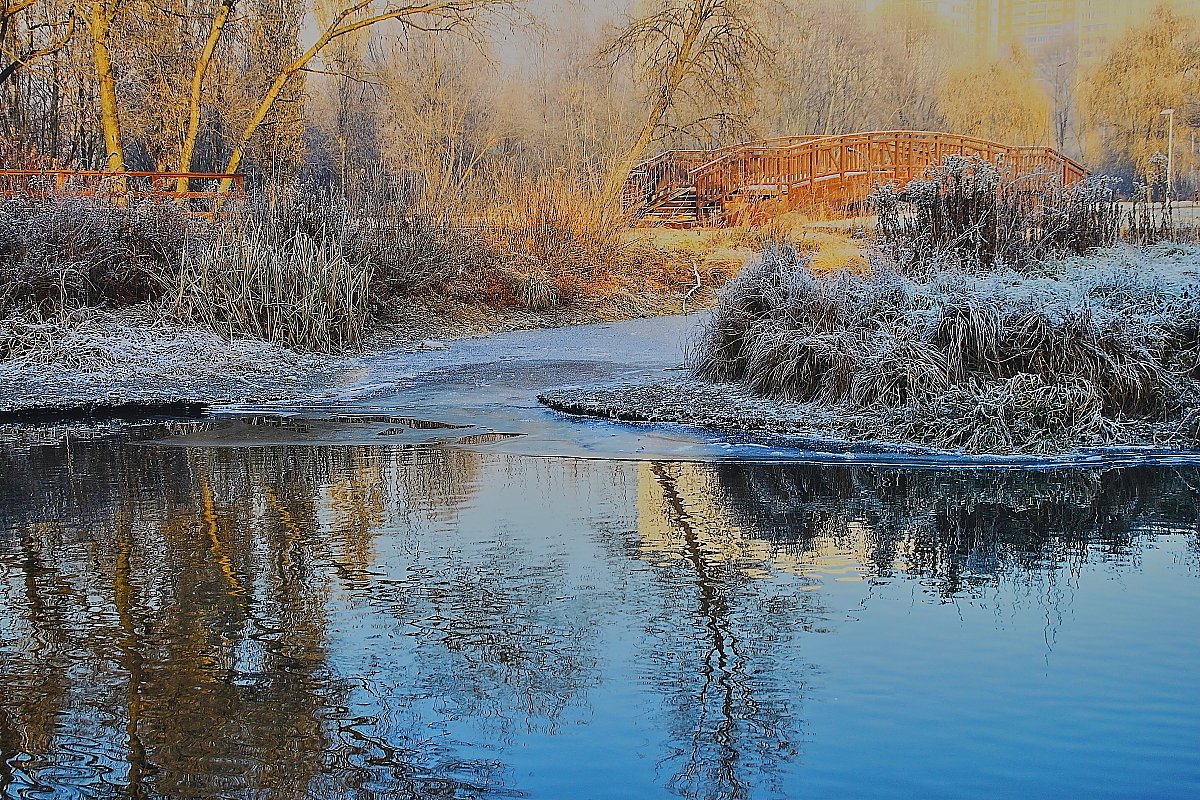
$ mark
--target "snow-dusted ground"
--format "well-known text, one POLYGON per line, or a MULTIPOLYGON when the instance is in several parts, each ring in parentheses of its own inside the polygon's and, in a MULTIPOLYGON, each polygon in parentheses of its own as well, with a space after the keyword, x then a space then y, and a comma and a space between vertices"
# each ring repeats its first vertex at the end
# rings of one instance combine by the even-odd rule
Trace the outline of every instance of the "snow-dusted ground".
POLYGON ((81 312, 56 322, 21 319, 0 320, 0 343, 15 352, 0 362, 0 413, 38 409, 70 411, 125 405, 161 406, 276 399, 291 396, 329 378, 335 369, 331 359, 296 353, 262 341, 226 338, 207 331, 174 325, 140 308, 113 314, 95 311, 81 312))
MULTIPOLYGON (((202 406, 225 403, 256 403, 302 398, 354 383, 362 367, 355 353, 327 356, 300 353, 259 340, 222 336, 203 329, 174 324, 147 306, 111 311, 83 309, 51 322, 20 316, 0 320, 0 415, 41 410, 52 412, 99 412, 120 407, 202 406)), ((404 362, 412 352, 438 347, 435 341, 477 336, 498 331, 552 328, 612 320, 654 316, 675 312, 681 303, 677 297, 649 296, 627 300, 620 299, 538 312, 442 302, 413 302, 395 311, 393 321, 362 345, 365 351, 404 362)))

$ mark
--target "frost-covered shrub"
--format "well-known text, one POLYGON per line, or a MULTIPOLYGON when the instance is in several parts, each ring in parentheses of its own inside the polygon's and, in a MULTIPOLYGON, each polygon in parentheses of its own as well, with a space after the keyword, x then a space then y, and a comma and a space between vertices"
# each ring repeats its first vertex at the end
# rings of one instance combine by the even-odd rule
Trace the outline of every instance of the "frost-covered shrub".
POLYGON ((878 217, 876 236, 879 245, 902 270, 919 270, 952 265, 968 269, 1000 265, 1021 269, 1054 254, 1079 254, 1115 243, 1122 218, 1111 178, 1090 178, 1065 188, 1056 177, 1040 173, 1005 177, 998 165, 979 156, 947 155, 941 163, 928 169, 925 176, 900 187, 889 184, 875 189, 868 201, 878 217))
POLYGON ((138 199, 121 206, 105 198, 49 194, 45 196, 11 197, 0 200, 0 315, 17 304, 32 304, 47 310, 82 306, 127 304, 157 299, 176 285, 182 255, 199 231, 193 220, 173 205, 138 199))
POLYGON ((1155 426, 1164 437, 1176 428, 1200 389, 1200 304, 1199 251, 1138 262, 1131 251, 1063 262, 1056 275, 1029 276, 1002 267, 984 275, 951 268, 914 277, 880 265, 868 273, 813 274, 796 250, 783 246, 769 249, 725 288, 713 317, 695 346, 692 365, 699 376, 710 380, 743 382, 761 394, 844 409, 863 434, 973 450, 1049 450, 1113 440, 1118 425, 1155 426))

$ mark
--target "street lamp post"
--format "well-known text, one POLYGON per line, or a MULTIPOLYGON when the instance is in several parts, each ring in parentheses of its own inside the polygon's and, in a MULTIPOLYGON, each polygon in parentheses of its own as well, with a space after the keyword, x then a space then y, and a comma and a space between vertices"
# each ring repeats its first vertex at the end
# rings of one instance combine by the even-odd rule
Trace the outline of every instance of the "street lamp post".
POLYGON ((1175 110, 1174 108, 1161 110, 1160 114, 1168 117, 1168 142, 1167 163, 1166 192, 1169 199, 1173 197, 1173 125, 1175 110))

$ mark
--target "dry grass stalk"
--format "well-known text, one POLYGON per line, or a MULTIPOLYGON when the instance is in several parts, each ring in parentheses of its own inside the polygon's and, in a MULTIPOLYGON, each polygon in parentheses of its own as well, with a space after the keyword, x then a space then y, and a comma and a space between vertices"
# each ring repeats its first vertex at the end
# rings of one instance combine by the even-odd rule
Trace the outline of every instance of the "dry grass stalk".
POLYGON ((985 276, 952 268, 913 278, 879 264, 870 274, 815 275, 807 269, 807 259, 788 246, 770 248, 727 287, 693 354, 694 371, 707 380, 743 382, 760 393, 839 409, 866 434, 977 451, 1050 450, 1111 441, 1121 425, 1171 426, 1186 416, 1198 389, 1200 303, 1194 280, 1169 268, 1156 271, 1141 266, 1063 262, 1055 274, 1035 279, 1004 268, 985 276))
MULTIPOLYGON (((500 210, 468 212, 451 205, 440 215, 414 210, 398 192, 380 183, 353 187, 349 195, 304 185, 231 203, 211 223, 193 219, 174 206, 134 201, 123 207, 101 197, 44 196, 3 200, 0 209, 0 320, 28 306, 34 314, 53 315, 77 308, 151 303, 174 318, 237 336, 253 336, 300 349, 330 351, 354 345, 371 326, 392 317, 414 296, 441 297, 493 305, 516 305, 538 310, 635 294, 660 294, 694 285, 698 267, 692 260, 673 257, 642 239, 629 238, 626 220, 610 212, 588 188, 525 182, 500 210)), ((706 274, 706 286, 722 278, 706 274)))
POLYGON ((978 156, 949 155, 926 172, 926 178, 911 181, 901 189, 889 184, 875 189, 868 201, 878 216, 877 240, 902 269, 935 268, 948 264, 969 268, 989 267, 998 264, 1020 269, 1060 253, 1082 254, 1093 248, 1109 246, 1116 242, 1122 218, 1112 179, 1102 178, 1089 179, 1066 188, 1053 176, 1036 173, 1004 178, 998 166, 978 156))

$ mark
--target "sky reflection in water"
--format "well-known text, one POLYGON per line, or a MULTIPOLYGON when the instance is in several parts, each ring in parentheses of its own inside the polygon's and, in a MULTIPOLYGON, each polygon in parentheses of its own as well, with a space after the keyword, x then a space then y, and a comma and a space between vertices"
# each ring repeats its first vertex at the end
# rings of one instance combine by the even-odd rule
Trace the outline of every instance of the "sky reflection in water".
POLYGON ((172 448, 128 440, 0 449, 0 797, 795 797, 1179 797, 1200 795, 1200 580, 1200 470, 1161 468, 1005 472, 539 459, 426 445, 172 448))

